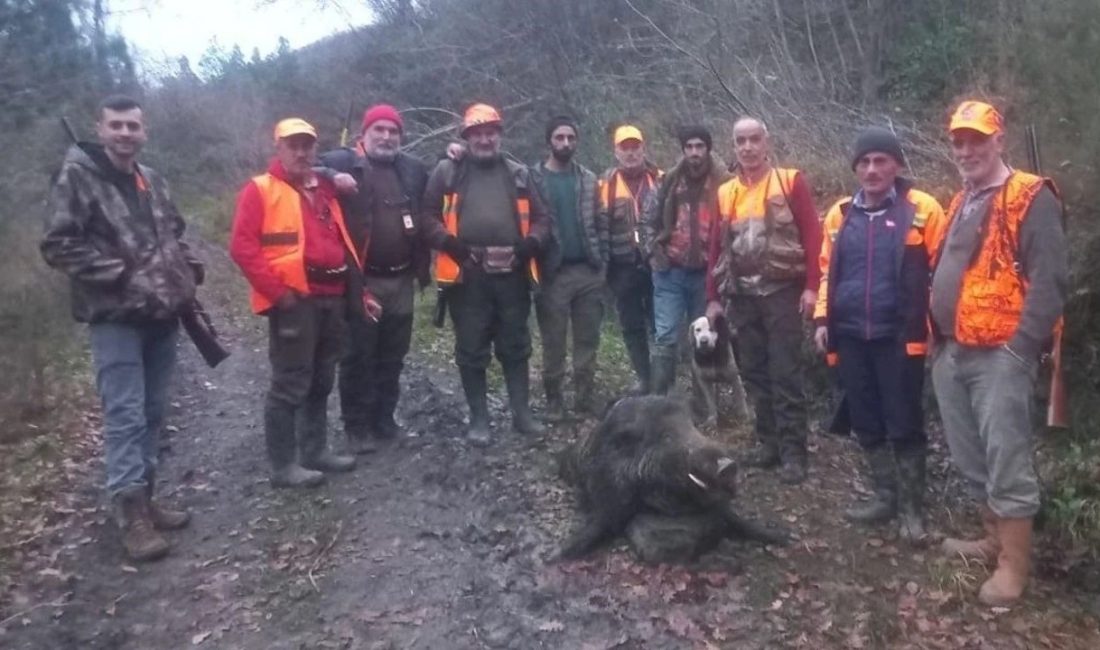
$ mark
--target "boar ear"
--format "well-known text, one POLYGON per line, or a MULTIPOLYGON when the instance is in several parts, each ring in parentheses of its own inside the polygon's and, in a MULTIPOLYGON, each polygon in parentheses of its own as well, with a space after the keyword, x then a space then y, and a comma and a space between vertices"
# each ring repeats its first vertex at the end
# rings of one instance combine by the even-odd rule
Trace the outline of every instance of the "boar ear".
POLYGON ((719 475, 724 472, 728 469, 732 472, 735 471, 735 466, 734 462, 731 458, 727 457, 722 457, 717 460, 717 466, 719 475))

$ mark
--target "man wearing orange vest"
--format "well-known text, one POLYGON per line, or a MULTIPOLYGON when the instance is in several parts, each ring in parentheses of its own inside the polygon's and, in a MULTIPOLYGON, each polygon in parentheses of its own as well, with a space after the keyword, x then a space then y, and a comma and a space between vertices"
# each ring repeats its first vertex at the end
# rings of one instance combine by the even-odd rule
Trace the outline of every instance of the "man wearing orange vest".
POLYGON ((498 110, 485 104, 474 104, 466 110, 460 132, 468 153, 459 160, 441 160, 429 178, 423 202, 425 234, 430 245, 439 252, 436 259, 436 282, 446 294, 455 330, 455 355, 470 413, 469 440, 477 446, 487 445, 491 439, 487 397, 486 371, 493 350, 502 365, 515 430, 521 433, 538 433, 544 429, 534 420, 529 405, 528 361, 532 350, 528 325, 532 284, 539 282, 536 258, 550 237, 550 219, 527 167, 504 158, 501 152, 502 122, 498 110))
POLYGON ((626 348, 637 379, 636 394, 647 394, 650 388, 650 359, 649 342, 654 329, 652 276, 645 257, 646 244, 643 240, 643 207, 656 190, 662 178, 661 171, 647 161, 643 133, 634 125, 622 125, 615 130, 613 135, 614 155, 618 165, 605 171, 599 181, 598 191, 599 197, 597 222, 601 229, 600 240, 608 258, 607 281, 616 299, 616 307, 626 348))
POLYGON ((381 306, 363 287, 358 256, 347 231, 332 183, 313 174, 317 138, 315 129, 301 118, 280 120, 274 131, 276 154, 266 173, 250 179, 239 194, 230 243, 230 253, 252 287, 251 300, 253 311, 269 318, 269 356, 273 374, 264 409, 264 424, 267 452, 273 468, 271 483, 277 487, 303 487, 320 485, 328 472, 346 472, 354 468, 354 457, 334 454, 327 449, 327 399, 334 383, 336 365, 344 350, 348 312, 377 320, 381 315, 381 306))
POLYGON ((916 189, 901 173, 906 161, 897 137, 888 129, 870 126, 858 135, 851 163, 861 185, 858 192, 835 203, 826 214, 820 258, 821 280, 815 314, 817 347, 837 368, 852 429, 866 456, 873 499, 847 510, 844 516, 852 522, 871 524, 899 518, 899 538, 915 544, 924 540, 923 513, 927 439, 924 428, 923 391, 928 334, 929 274, 931 259, 938 248, 944 225, 943 209, 933 197, 916 189))
POLYGON ((807 456, 806 439, 808 426, 803 378, 805 371, 801 353, 803 337, 802 319, 810 319, 817 299, 821 229, 810 188, 801 171, 773 167, 768 131, 762 121, 748 117, 739 119, 733 126, 733 144, 738 163, 735 176, 719 189, 719 235, 712 237, 707 276, 707 315, 713 324, 724 311, 738 335, 740 368, 749 394, 754 398, 756 429, 759 447, 748 463, 765 468, 781 465, 780 477, 787 484, 801 483, 806 475, 807 456))
POLYGON ((1028 582, 1033 518, 1039 507, 1040 491, 1033 458, 1032 399, 1040 358, 1061 316, 1068 284, 1068 265, 1061 202, 1051 180, 1010 168, 1004 161, 1004 123, 995 107, 979 101, 964 101, 953 114, 949 128, 953 154, 963 179, 964 189, 954 197, 947 212, 947 232, 934 269, 931 304, 932 323, 937 338, 932 377, 953 461, 981 508, 985 535, 979 540, 946 539, 945 553, 996 564, 995 572, 981 587, 979 599, 989 606, 1005 606, 1018 601, 1028 582))

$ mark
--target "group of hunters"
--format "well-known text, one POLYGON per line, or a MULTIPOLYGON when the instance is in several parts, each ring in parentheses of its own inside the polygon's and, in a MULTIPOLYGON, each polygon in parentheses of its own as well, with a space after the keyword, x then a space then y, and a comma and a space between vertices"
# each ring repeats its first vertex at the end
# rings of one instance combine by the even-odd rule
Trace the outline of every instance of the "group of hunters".
MULTIPOLYGON (((733 167, 720 163, 707 128, 687 125, 678 134, 682 158, 664 174, 647 159, 644 133, 634 124, 617 127, 611 139, 616 165, 598 176, 574 160, 581 131, 570 117, 554 117, 546 126, 547 157, 530 168, 502 155, 503 116, 488 104, 469 106, 460 125, 460 140, 433 169, 401 150, 404 125, 400 111, 382 103, 365 111, 358 146, 318 154, 316 129, 301 118, 282 119, 274 128, 274 157, 239 193, 229 249, 251 287, 251 308, 268 319, 271 381, 262 413, 273 486, 312 486, 355 466, 355 458, 404 435, 394 416, 404 359, 410 347, 415 290, 436 283, 454 323, 456 363, 469 409, 468 441, 480 446, 492 442, 486 375, 492 349, 502 366, 514 430, 528 435, 544 430, 529 407, 530 308, 533 299, 543 346, 544 422, 563 418, 568 330, 572 330, 572 411, 592 415, 605 286, 611 290, 639 393, 666 394, 675 382, 685 319, 724 317, 736 333, 740 370, 753 402, 758 447, 747 460, 794 485, 806 478, 808 421, 801 350, 807 320, 844 393, 844 419, 865 453, 874 497, 844 513, 854 523, 897 521, 901 540, 926 540, 922 513, 927 445, 921 396, 927 358, 953 462, 981 508, 984 533, 978 540, 946 539, 942 550, 996 567, 979 595, 990 606, 1018 600, 1028 581, 1033 518, 1040 504, 1033 456, 1032 399, 1040 359, 1059 322, 1067 289, 1067 253, 1058 194, 1051 180, 1012 168, 1004 159, 1005 125, 996 107, 966 100, 953 112, 947 132, 963 185, 946 210, 903 175, 906 159, 895 133, 875 126, 860 132, 850 155, 856 190, 819 217, 810 183, 797 169, 777 167, 764 121, 744 116, 732 126, 733 167), (327 399, 338 375, 342 418, 351 456, 332 453, 327 442, 327 399)), ((46 262, 70 276, 74 317, 88 324, 97 386, 103 405, 107 482, 126 551, 135 559, 158 559, 170 548, 162 532, 187 525, 189 517, 154 500, 159 430, 163 424, 182 311, 203 281, 203 267, 183 240, 184 222, 161 175, 136 160, 148 135, 140 103, 117 95, 102 102, 97 119, 98 142, 72 145, 54 184, 42 252, 46 262)))

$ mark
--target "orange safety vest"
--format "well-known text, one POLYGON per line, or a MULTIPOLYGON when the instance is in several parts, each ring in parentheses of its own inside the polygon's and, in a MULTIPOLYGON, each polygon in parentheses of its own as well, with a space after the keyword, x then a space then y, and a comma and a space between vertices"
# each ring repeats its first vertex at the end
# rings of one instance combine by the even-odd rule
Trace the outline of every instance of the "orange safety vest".
MULTIPOLYGON (((264 214, 260 237, 261 251, 271 268, 285 285, 303 294, 309 293, 304 256, 305 246, 305 231, 302 225, 301 195, 292 185, 268 173, 251 178, 263 198, 264 214)), ((337 226, 344 243, 357 265, 361 268, 361 263, 347 231, 341 209, 335 198, 329 198, 327 207, 337 226)), ((251 293, 251 303, 254 313, 261 314, 274 305, 268 298, 253 289, 251 293)))
MULTIPOLYGON (((461 282, 461 266, 451 257, 443 251, 438 251, 435 266, 435 279, 440 286, 453 284, 461 282)), ((444 226, 448 233, 457 237, 459 221, 459 207, 461 203, 461 193, 451 191, 444 195, 442 214, 444 226)), ((515 200, 515 207, 519 220, 519 228, 521 237, 526 237, 530 227, 530 199, 525 196, 517 196, 515 200)), ((530 259, 528 268, 529 276, 534 283, 538 284, 540 280, 539 270, 535 259, 530 259)))
MULTIPOLYGON (((974 260, 964 273, 957 305, 954 338, 963 345, 991 347, 1007 343, 1016 332, 1024 306, 1027 283, 1018 255, 1020 226, 1035 197, 1045 185, 1058 195, 1058 190, 1050 179, 1014 170, 1001 189, 992 197, 982 226, 981 243, 974 260)), ((964 202, 964 192, 958 192, 952 200, 947 215, 949 229, 964 202)))

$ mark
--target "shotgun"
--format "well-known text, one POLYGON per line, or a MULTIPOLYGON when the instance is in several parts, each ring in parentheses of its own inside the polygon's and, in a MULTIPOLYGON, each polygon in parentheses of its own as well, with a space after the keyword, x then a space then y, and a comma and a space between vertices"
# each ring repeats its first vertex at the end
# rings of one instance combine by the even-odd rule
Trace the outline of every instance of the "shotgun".
MULTIPOLYGON (((1059 319, 1053 334, 1051 348, 1044 356, 1044 362, 1049 362, 1051 372, 1046 423, 1049 428, 1069 428, 1068 403, 1062 359, 1062 338, 1065 320, 1059 319)), ((1025 128, 1028 162, 1032 173, 1042 175, 1042 167, 1037 130, 1032 123, 1025 128)), ((1066 227, 1064 207, 1062 213, 1062 227, 1066 227)))
MULTIPOLYGON (((212 368, 228 357, 229 353, 219 341, 212 320, 196 297, 181 312, 179 316, 182 326, 207 364, 212 368)), ((79 145, 79 139, 74 129, 66 117, 61 116, 61 125, 74 145, 79 145)))

